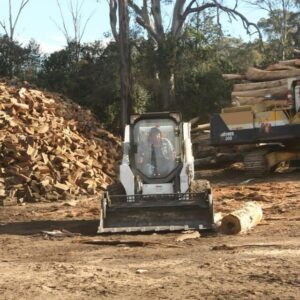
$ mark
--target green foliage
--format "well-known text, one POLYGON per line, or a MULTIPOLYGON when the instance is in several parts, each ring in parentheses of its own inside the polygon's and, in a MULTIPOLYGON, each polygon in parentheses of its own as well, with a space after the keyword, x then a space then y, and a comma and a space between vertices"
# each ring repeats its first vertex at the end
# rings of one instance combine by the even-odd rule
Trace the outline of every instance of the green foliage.
POLYGON ((245 71, 250 65, 259 64, 261 59, 258 51, 256 45, 245 43, 239 39, 224 36, 219 27, 215 24, 210 16, 205 16, 205 21, 201 22, 196 18, 192 19, 186 28, 183 36, 178 46, 176 70, 175 74, 176 84, 176 109, 180 110, 185 118, 189 119, 196 116, 200 116, 204 122, 208 121, 211 114, 215 112, 219 112, 221 108, 230 104, 230 99, 231 83, 226 83, 222 78, 222 73, 236 73, 245 71))
POLYGON ((22 70, 19 75, 21 78, 30 82, 37 82, 38 73, 40 69, 42 58, 40 51, 40 47, 36 42, 35 40, 30 40, 27 46, 26 45, 24 49, 25 51, 24 61, 22 65, 22 70))
POLYGON ((266 41, 263 53, 264 58, 263 60, 265 64, 273 63, 279 60, 293 58, 293 49, 300 46, 300 15, 298 9, 294 9, 300 6, 299 1, 290 1, 289 3, 285 2, 285 9, 282 6, 284 2, 275 3, 277 1, 270 3, 268 10, 268 16, 259 20, 258 25, 260 29, 263 33, 266 39, 266 41))
POLYGON ((23 46, 16 41, 12 41, 6 36, 0 36, 0 76, 13 77, 13 76, 28 80, 32 82, 36 79, 41 62, 41 55, 39 51, 39 45, 33 40, 29 41, 28 45, 23 46))
POLYGON ((206 72, 199 70, 195 70, 192 72, 186 72, 178 76, 176 83, 176 90, 177 98, 176 109, 182 112, 185 119, 191 119, 192 117, 199 116, 203 122, 208 122, 211 114, 215 112, 219 112, 222 107, 229 105, 230 93, 229 84, 223 81, 220 71, 216 69, 211 70, 206 72))
POLYGON ((134 105, 133 110, 134 113, 143 113, 147 112, 149 107, 150 101, 150 93, 142 86, 136 83, 136 84, 133 85, 132 92, 132 97, 134 105))
MULTIPOLYGON (((158 110, 160 105, 162 77, 168 78, 170 72, 174 72, 175 92, 175 100, 168 109, 181 111, 185 119, 190 119, 196 116, 200 116, 203 122, 207 122, 211 114, 230 104, 231 83, 226 83, 222 78, 222 73, 242 73, 250 66, 256 65, 261 66, 282 58, 282 42, 280 38, 280 13, 275 11, 265 19, 260 20, 259 24, 266 37, 263 53, 258 41, 246 43, 242 40, 225 35, 216 23, 214 15, 209 12, 202 14, 195 14, 186 24, 184 32, 179 41, 174 41, 172 36, 167 36, 166 40, 157 45, 151 39, 147 39, 144 34, 136 29, 130 33, 132 77, 133 81, 132 92, 133 111, 137 113, 158 110)), ((119 126, 120 106, 120 82, 119 75, 120 61, 118 44, 112 42, 105 46, 98 42, 83 44, 71 42, 63 49, 46 56, 41 55, 38 44, 34 41, 30 41, 28 45, 22 45, 17 42, 11 42, 6 36, 0 36, 0 76, 15 76, 36 83, 40 86, 49 90, 62 93, 81 104, 91 109, 111 130, 119 126)), ((291 52, 294 47, 300 47, 300 15, 294 12, 290 12, 288 20, 288 37, 284 46, 286 56, 291 58, 291 52)))
POLYGON ((119 68, 118 51, 116 45, 113 43, 104 48, 99 41, 94 43, 86 44, 79 47, 73 44, 68 45, 65 49, 52 53, 44 62, 39 77, 39 81, 42 86, 51 90, 63 93, 80 104, 89 107, 100 117, 102 122, 108 124, 117 123, 117 118, 119 111, 118 105, 120 101, 119 94, 119 68))

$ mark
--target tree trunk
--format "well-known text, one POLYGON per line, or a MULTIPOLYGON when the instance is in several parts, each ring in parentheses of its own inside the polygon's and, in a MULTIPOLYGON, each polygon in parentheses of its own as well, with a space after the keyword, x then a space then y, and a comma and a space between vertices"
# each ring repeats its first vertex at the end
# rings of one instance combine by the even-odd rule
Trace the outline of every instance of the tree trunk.
POLYGON ((132 110, 131 91, 131 84, 130 57, 129 34, 129 28, 128 5, 128 0, 119 0, 119 42, 121 63, 120 66, 121 96, 121 123, 123 129, 127 123, 132 110))
POLYGON ((170 108, 175 102, 175 90, 174 73, 176 61, 176 47, 175 43, 177 43, 172 39, 165 39, 158 44, 157 55, 157 62, 156 62, 159 75, 160 87, 160 91, 159 108, 163 110, 170 110, 170 108))
POLYGON ((171 105, 172 104, 173 104, 175 100, 174 81, 174 75, 173 70, 169 70, 165 69, 166 70, 162 70, 159 72, 160 86, 160 98, 161 96, 160 103, 160 108, 164 110, 169 110, 171 105))

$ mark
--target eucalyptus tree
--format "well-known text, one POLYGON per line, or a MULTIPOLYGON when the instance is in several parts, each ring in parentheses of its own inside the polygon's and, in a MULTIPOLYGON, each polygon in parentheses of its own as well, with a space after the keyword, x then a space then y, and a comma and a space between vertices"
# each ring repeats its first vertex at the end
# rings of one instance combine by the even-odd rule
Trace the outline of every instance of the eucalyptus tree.
POLYGON ((110 8, 110 19, 112 31, 114 37, 119 47, 120 55, 120 79, 121 113, 121 126, 124 127, 128 122, 128 118, 132 111, 132 101, 131 92, 132 88, 131 73, 131 61, 130 57, 129 34, 129 19, 128 4, 128 0, 112 0, 109 2, 110 8), (119 31, 117 29, 117 18, 119 21, 118 23, 119 31), (118 17, 116 16, 118 11, 118 17))
MULTIPOLYGON (((6 19, 0 21, 0 25, 9 39, 12 41, 14 40, 15 31, 21 14, 24 9, 26 6, 30 1, 31 0, 21 0, 21 2, 19 2, 19 5, 16 10, 16 14, 14 17, 13 12, 12 0, 8 0, 8 14, 6 19)), ((16 2, 15 0, 14 3, 16 2)))
POLYGON ((293 47, 300 47, 300 0, 248 0, 247 3, 264 11, 267 13, 267 17, 261 18, 258 23, 258 25, 266 37, 270 47, 266 47, 268 52, 273 52, 271 56, 275 59, 285 59, 292 55, 293 47))
POLYGON ((83 6, 86 0, 70 0, 66 3, 67 9, 63 8, 61 5, 61 0, 55 0, 58 8, 61 21, 60 23, 56 22, 53 18, 52 20, 64 37, 67 45, 75 46, 75 62, 78 63, 80 59, 79 54, 80 56, 80 49, 84 35, 86 31, 87 26, 92 17, 95 12, 91 12, 85 19, 83 16, 83 6), (71 21, 68 26, 67 18, 68 14, 71 21))
MULTIPOLYGON (((257 25, 247 19, 248 18, 238 11, 238 0, 229 2, 234 3, 231 7, 227 5, 221 0, 200 1, 194 0, 135 0, 127 0, 129 8, 134 15, 136 23, 143 28, 147 35, 154 43, 155 59, 155 64, 160 85, 160 94, 158 108, 167 109, 175 102, 175 81, 174 79, 176 67, 176 57, 179 43, 184 31, 184 27, 189 17, 194 14, 203 12, 207 10, 214 10, 217 19, 219 22, 221 13, 225 13, 230 20, 235 19, 241 20, 242 24, 249 34, 251 26, 260 34, 257 25), (170 13, 170 26, 166 25, 167 21, 164 12, 167 11, 170 13)), ((112 32, 117 39, 118 25, 117 19, 118 5, 118 0, 109 0, 110 8, 110 17, 112 32)))
MULTIPOLYGON (((12 0, 7 0, 8 8, 7 17, 0 21, 0 26, 4 32, 4 36, 1 40, 1 44, 5 44, 7 48, 7 51, 3 51, 1 56, 2 60, 4 60, 8 70, 8 74, 10 77, 14 76, 17 68, 16 63, 19 59, 20 53, 23 51, 19 51, 21 48, 19 44, 14 40, 16 29, 18 22, 23 11, 30 1, 31 0, 23 0, 19 1, 18 5, 13 6, 12 0)), ((14 5, 16 2, 14 0, 14 5)))

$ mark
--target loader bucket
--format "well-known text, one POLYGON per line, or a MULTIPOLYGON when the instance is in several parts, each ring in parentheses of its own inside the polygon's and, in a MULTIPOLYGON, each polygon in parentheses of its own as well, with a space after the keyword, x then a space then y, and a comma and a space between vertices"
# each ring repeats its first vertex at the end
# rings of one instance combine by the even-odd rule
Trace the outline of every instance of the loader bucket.
POLYGON ((201 193, 170 194, 158 195, 144 195, 122 196, 113 196, 111 200, 107 193, 102 202, 100 222, 98 233, 136 232, 145 232, 168 231, 185 230, 192 229, 196 230, 209 229, 213 228, 213 208, 211 195, 206 192, 201 193))

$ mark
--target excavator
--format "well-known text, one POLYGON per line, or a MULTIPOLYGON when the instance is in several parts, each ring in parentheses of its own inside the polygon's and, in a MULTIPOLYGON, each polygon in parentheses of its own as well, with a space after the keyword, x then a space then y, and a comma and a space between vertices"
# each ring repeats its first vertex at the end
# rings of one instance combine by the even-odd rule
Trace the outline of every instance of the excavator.
POLYGON ((122 163, 119 167, 119 181, 109 186, 101 201, 100 223, 98 229, 98 233, 133 232, 147 232, 185 230, 194 229, 192 230, 212 229, 214 224, 213 202, 211 188, 208 180, 194 180, 194 160, 191 141, 190 124, 182 121, 181 114, 176 112, 160 112, 131 115, 129 123, 125 128, 122 163))
POLYGON ((271 97, 266 97, 265 101, 258 104, 224 108, 220 114, 212 114, 210 125, 211 131, 211 145, 218 147, 238 147, 250 150, 244 152, 244 163, 246 171, 250 176, 256 177, 260 177, 276 168, 281 163, 298 163, 300 159, 300 78, 293 78, 288 81, 289 91, 285 100, 276 100, 271 97))

